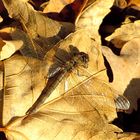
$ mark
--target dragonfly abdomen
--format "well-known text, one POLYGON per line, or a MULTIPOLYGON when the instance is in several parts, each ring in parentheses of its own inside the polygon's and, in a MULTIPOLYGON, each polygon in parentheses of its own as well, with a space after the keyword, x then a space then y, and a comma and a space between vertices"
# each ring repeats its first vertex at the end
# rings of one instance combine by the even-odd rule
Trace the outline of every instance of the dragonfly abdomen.
POLYGON ((53 81, 50 85, 46 85, 45 87, 38 98, 32 106, 26 113, 27 114, 31 114, 36 112, 40 106, 41 105, 45 102, 45 101, 55 89, 58 85, 63 79, 65 76, 67 72, 63 71, 60 73, 55 77, 50 78, 50 79, 55 78, 55 80, 53 80, 53 81))

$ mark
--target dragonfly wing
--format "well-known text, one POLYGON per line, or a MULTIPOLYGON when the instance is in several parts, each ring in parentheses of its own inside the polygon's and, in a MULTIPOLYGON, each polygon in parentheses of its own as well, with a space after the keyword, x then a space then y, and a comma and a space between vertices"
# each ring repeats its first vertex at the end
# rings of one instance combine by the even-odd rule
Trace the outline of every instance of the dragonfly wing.
POLYGON ((124 96, 123 95, 119 95, 115 98, 117 99, 114 99, 116 106, 117 109, 121 111, 121 110, 124 111, 129 109, 130 107, 130 103, 128 99, 124 96))
MULTIPOLYGON (((117 117, 116 110, 116 109, 120 109, 125 110, 129 108, 129 102, 123 95, 119 95, 113 91, 113 89, 107 84, 101 80, 99 79, 98 79, 95 75, 88 78, 87 78, 80 83, 75 86, 69 90, 65 93, 65 95, 66 97, 68 93, 71 97, 71 101, 73 104, 73 101, 80 102, 88 102, 92 107, 97 109, 104 117, 104 115, 107 117, 108 121, 112 121, 113 119, 117 117), (74 98, 77 98, 77 100, 74 100, 74 98)), ((77 81, 78 79, 76 75, 72 73, 71 77, 72 75, 71 81, 77 81)), ((86 108, 84 107, 82 106, 82 108, 86 108)))
MULTIPOLYGON (((97 90, 100 94, 101 92, 104 97, 105 95, 105 99, 106 98, 113 100, 115 104, 116 109, 119 110, 125 111, 129 109, 130 105, 130 103, 127 98, 123 95, 119 95, 121 94, 118 92, 109 85, 108 83, 101 80, 97 78, 95 78, 94 81, 99 84, 99 88, 98 86, 97 90)), ((93 85, 94 87, 94 84, 93 85)))
MULTIPOLYGON (((130 103, 126 97, 122 95, 118 94, 120 93, 118 92, 112 88, 108 85, 108 89, 109 87, 111 92, 112 91, 113 96, 116 107, 116 109, 120 110, 124 110, 124 111, 129 109, 130 105, 130 103)), ((81 67, 78 69, 78 75, 80 76, 84 76, 89 77, 90 74, 89 74, 88 70, 84 69, 81 67)), ((101 83, 100 89, 97 90, 100 91, 102 89, 104 89, 105 92, 106 90, 107 85, 100 80, 98 80, 99 83, 101 83)), ((96 78, 96 82, 97 84, 97 79, 96 78)), ((101 72, 103 71, 102 69, 101 72)))

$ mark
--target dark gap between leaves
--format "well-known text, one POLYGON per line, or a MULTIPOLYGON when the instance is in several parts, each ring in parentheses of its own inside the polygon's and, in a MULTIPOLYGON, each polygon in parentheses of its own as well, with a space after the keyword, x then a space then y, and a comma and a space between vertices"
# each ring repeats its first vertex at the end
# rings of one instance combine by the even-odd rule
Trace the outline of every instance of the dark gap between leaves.
POLYGON ((105 67, 107 68, 107 73, 109 80, 109 82, 113 82, 113 73, 110 65, 105 56, 103 56, 104 60, 105 67))
POLYGON ((123 112, 118 112, 118 118, 113 121, 113 124, 117 126, 123 130, 125 132, 131 132, 140 133, 140 98, 137 103, 138 103, 138 109, 137 111, 133 111, 131 114, 127 114, 123 112))
POLYGON ((130 7, 124 8, 126 9, 121 9, 117 7, 113 6, 111 9, 111 12, 104 18, 99 30, 99 34, 101 35, 102 46, 103 45, 107 46, 115 53, 113 54, 120 55, 120 53, 121 49, 115 47, 112 43, 105 40, 105 38, 113 33, 116 29, 120 27, 125 20, 125 18, 129 16, 132 23, 133 22, 136 20, 140 19, 140 11, 137 10, 130 7))
POLYGON ((0 132, 0 140, 7 140, 6 136, 5 136, 4 132, 0 132))

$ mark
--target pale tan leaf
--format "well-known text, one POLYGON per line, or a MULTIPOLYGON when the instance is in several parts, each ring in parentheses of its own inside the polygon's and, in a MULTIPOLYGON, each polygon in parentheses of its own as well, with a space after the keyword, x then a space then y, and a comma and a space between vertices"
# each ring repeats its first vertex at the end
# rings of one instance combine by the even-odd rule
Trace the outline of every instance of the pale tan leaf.
POLYGON ((2 40, 5 42, 5 45, 3 46, 1 51, 0 52, 0 60, 2 60, 6 59, 10 57, 18 50, 22 47, 23 43, 21 40, 11 41, 2 40))
POLYGON ((140 40, 139 38, 135 38, 130 41, 127 42, 123 47, 119 56, 117 56, 108 48, 103 47, 103 52, 109 63, 113 72, 113 82, 110 84, 117 90, 121 92, 119 93, 124 93, 125 91, 125 94, 128 98, 130 100, 131 106, 130 110, 132 110, 134 107, 136 110, 137 106, 137 100, 140 96, 139 95, 139 84, 138 80, 140 77, 139 71, 140 69, 140 56, 139 58, 140 50, 140 46, 139 44, 140 40))
POLYGON ((46 13, 51 12, 55 12, 59 13, 65 6, 74 2, 76 0, 50 0, 45 8, 43 12, 46 13))
POLYGON ((75 0, 50 0, 48 3, 48 4, 44 10, 43 12, 44 12, 45 14, 46 12, 49 17, 58 21, 68 21, 74 23, 75 23, 75 21, 79 16, 85 7, 88 1, 89 0, 81 0, 83 1, 75 0))
POLYGON ((120 8, 126 8, 128 5, 127 1, 125 0, 115 0, 114 5, 120 8))
POLYGON ((0 15, 0 23, 3 22, 3 19, 0 15))
POLYGON ((90 32, 92 38, 94 38, 97 42, 101 44, 100 36, 98 31, 101 24, 104 18, 110 11, 111 6, 112 6, 114 1, 112 0, 98 0, 96 1, 92 1, 94 2, 90 5, 84 10, 79 18, 78 20, 77 18, 76 27, 77 25, 77 30, 82 28, 83 29, 88 30, 86 31, 90 32))
POLYGON ((116 29, 114 33, 108 37, 107 36, 106 40, 111 42, 113 43, 115 47, 120 48, 122 48, 125 43, 130 40, 134 38, 136 38, 140 36, 140 30, 139 32, 140 24, 140 20, 135 21, 134 23, 130 23, 122 25, 120 28, 116 29))

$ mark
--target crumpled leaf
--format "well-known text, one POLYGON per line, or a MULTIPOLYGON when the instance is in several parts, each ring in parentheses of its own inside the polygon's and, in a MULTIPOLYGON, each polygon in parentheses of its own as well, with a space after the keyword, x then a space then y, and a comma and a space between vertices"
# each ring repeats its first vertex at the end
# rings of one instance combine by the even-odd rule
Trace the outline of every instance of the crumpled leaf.
POLYGON ((12 17, 19 20, 28 30, 28 31, 33 38, 37 37, 38 35, 42 37, 51 37, 56 36, 60 31, 63 33, 60 35, 62 36, 66 33, 68 33, 73 30, 73 24, 69 23, 62 23, 52 20, 45 16, 40 12, 35 11, 31 6, 31 5, 26 2, 17 0, 3 0, 3 2, 9 13, 11 17, 12 17), (13 8, 16 7, 17 7, 17 9, 13 8), (61 31, 61 27, 62 29, 62 31, 61 31), (63 31, 65 31, 66 32, 62 32, 63 31))
POLYGON ((140 27, 140 20, 136 20, 134 23, 130 23, 122 25, 120 28, 116 29, 114 33, 108 37, 107 36, 106 40, 111 42, 113 43, 115 47, 120 48, 122 48, 124 44, 130 40, 133 40, 131 39, 139 37, 140 33, 139 29, 140 27))
POLYGON ((22 48, 23 42, 22 40, 12 40, 11 36, 10 35, 11 30, 14 30, 12 27, 10 28, 4 28, 0 30, 0 35, 2 39, 1 40, 1 45, 0 56, 0 60, 3 60, 8 58, 12 56, 14 53, 22 48))
POLYGON ((130 108, 130 112, 134 107, 136 110, 137 106, 137 99, 140 98, 139 93, 139 83, 138 85, 136 81, 135 83, 135 79, 138 79, 140 76, 139 72, 140 68, 140 60, 139 56, 140 50, 140 46, 139 44, 140 38, 135 38, 129 41, 123 46, 119 56, 117 56, 108 48, 104 47, 103 49, 103 53, 104 55, 107 59, 110 65, 113 72, 113 81, 111 84, 114 88, 115 89, 121 93, 125 92, 124 94, 126 95, 129 100, 131 105, 130 108))
MULTIPOLYGON (((59 97, 70 90, 75 93, 74 88, 78 86, 78 92, 81 94, 87 92, 92 95, 95 96, 95 99, 100 98, 106 101, 105 102, 105 103, 101 101, 100 102, 96 101, 100 104, 109 104, 112 110, 110 111, 109 112, 110 108, 108 106, 105 110, 107 111, 102 111, 106 114, 106 118, 110 121, 116 118, 116 110, 114 104, 114 100, 118 97, 118 93, 116 94, 113 89, 111 89, 107 84, 104 88, 102 81, 102 80, 107 81, 107 79, 108 81, 104 65, 103 57, 101 53, 100 52, 100 47, 94 40, 90 38, 90 36, 88 32, 87 33, 83 30, 74 33, 69 36, 59 44, 60 47, 56 49, 55 47, 55 52, 52 51, 48 52, 46 56, 46 60, 47 60, 52 57, 50 57, 49 53, 54 57, 59 58, 58 60, 63 60, 67 58, 62 56, 64 56, 63 50, 70 52, 70 50, 69 46, 76 46, 79 51, 87 53, 89 56, 90 61, 88 63, 88 68, 85 69, 82 73, 78 75, 75 70, 71 73, 70 73, 68 77, 63 78, 59 84, 55 88, 54 86, 51 95, 46 95, 48 99, 42 97, 47 100, 45 102, 47 102, 59 97), (103 73, 102 78, 100 76, 100 81, 101 85, 100 86, 96 85, 97 81, 93 82, 90 78, 100 72, 103 73), (82 82, 87 80, 92 81, 84 85, 82 82), (109 101, 105 98, 110 98, 110 101, 109 101), (95 87, 95 93, 94 90, 94 85, 95 87), (105 72, 103 72, 101 71, 105 71, 105 72), (81 83, 80 84, 80 85, 77 84, 81 83)), ((51 87, 48 79, 48 83, 47 83, 45 88, 43 89, 47 89, 51 87)), ((42 99, 39 98, 37 101, 37 105, 39 103, 43 104, 44 102, 42 103, 42 99)), ((38 110, 38 105, 33 112, 28 112, 32 113, 37 110, 38 110)), ((51 64, 48 73, 52 70, 50 69, 52 65, 51 64)), ((104 110, 102 106, 100 110, 104 110)), ((52 62, 51 60, 52 64, 54 64, 53 60, 52 62)), ((31 109, 34 108, 34 104, 31 109)), ((43 94, 44 97, 44 91, 42 94, 43 94)), ((55 78, 54 76, 54 80, 56 80, 55 78)))
POLYGON ((90 32, 92 38, 93 37, 100 45, 101 43, 101 41, 100 36, 98 31, 101 24, 104 18, 110 11, 111 6, 112 6, 114 1, 112 0, 99 0, 95 1, 93 0, 93 3, 88 7, 84 10, 79 18, 78 20, 77 18, 76 24, 77 30, 82 28, 83 29, 84 29, 90 32))

